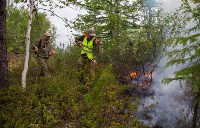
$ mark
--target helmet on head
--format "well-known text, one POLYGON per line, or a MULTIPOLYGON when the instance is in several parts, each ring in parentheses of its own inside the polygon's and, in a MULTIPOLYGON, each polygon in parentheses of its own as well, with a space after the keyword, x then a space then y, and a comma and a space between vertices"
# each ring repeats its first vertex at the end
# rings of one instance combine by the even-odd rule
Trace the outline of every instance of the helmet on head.
POLYGON ((50 37, 51 36, 49 32, 46 32, 45 35, 46 36, 50 37))
POLYGON ((88 30, 88 34, 91 36, 96 36, 94 28, 89 28, 88 30))

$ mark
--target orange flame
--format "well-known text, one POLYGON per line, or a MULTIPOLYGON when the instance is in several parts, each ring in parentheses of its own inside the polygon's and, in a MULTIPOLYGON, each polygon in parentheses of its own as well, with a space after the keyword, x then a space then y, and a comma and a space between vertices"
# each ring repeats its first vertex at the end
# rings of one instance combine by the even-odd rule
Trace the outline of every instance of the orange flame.
POLYGON ((130 77, 133 78, 137 77, 137 72, 133 71, 130 72, 130 77))
POLYGON ((148 82, 144 81, 146 82, 141 82, 139 85, 139 86, 141 89, 145 89, 151 86, 151 84, 152 83, 148 82))
POLYGON ((144 75, 145 77, 152 78, 153 76, 153 72, 152 72, 148 71, 150 72, 145 72, 144 75))
MULTIPOLYGON (((148 72, 144 72, 143 75, 150 80, 146 80, 139 83, 139 87, 142 89, 146 89, 151 86, 151 84, 153 76, 154 73, 151 71, 146 71, 148 72)), ((132 78, 132 79, 137 77, 138 75, 139 74, 135 71, 131 71, 129 74, 130 78, 132 78)))

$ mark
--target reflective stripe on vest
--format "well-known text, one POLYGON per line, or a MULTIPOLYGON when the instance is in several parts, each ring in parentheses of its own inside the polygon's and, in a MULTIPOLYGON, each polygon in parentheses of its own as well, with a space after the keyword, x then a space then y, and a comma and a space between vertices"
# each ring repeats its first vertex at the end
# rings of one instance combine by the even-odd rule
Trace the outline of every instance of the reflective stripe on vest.
POLYGON ((95 36, 91 41, 90 40, 88 44, 87 41, 87 36, 86 36, 83 41, 82 43, 84 47, 83 48, 81 52, 81 54, 86 54, 89 59, 92 60, 94 58, 93 53, 92 49, 93 51, 93 42, 95 38, 95 36))

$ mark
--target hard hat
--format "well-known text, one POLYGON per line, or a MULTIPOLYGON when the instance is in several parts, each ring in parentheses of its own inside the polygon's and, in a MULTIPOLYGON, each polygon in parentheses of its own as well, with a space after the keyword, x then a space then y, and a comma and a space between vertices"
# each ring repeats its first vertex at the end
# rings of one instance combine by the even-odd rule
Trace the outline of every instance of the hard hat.
POLYGON ((89 28, 88 30, 88 34, 91 36, 96 36, 94 28, 89 28))
POLYGON ((46 31, 45 36, 49 36, 50 37, 51 36, 49 32, 47 32, 46 31))

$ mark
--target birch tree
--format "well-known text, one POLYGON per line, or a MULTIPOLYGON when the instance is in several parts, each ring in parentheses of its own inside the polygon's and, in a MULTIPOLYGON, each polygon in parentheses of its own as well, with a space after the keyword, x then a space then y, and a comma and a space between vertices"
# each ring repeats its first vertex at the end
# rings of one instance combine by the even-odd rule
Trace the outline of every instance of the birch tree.
POLYGON ((21 83, 23 88, 25 89, 26 87, 26 77, 28 69, 29 56, 30 52, 29 54, 30 44, 30 37, 32 25, 32 21, 34 6, 34 2, 33 0, 29 0, 29 15, 28 24, 28 28, 27 30, 25 42, 26 46, 26 53, 24 65, 24 69, 22 73, 22 79, 21 83))

